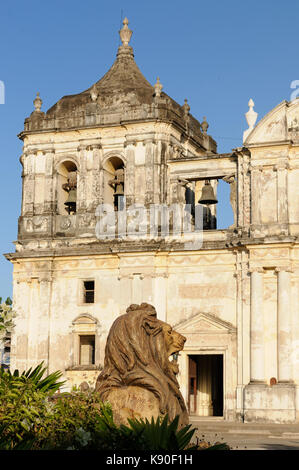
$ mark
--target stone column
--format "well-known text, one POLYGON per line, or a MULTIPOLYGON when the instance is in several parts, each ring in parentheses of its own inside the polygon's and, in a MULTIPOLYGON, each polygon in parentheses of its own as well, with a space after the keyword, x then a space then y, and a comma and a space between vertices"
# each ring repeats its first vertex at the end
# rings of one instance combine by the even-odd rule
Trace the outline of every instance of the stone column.
POLYGON ((77 213, 83 212, 84 214, 86 211, 86 154, 85 156, 86 150, 86 146, 82 145, 80 145, 77 150, 78 160, 80 163, 80 170, 78 175, 77 184, 77 213))
POLYGON ((146 191, 145 197, 145 201, 146 205, 154 203, 154 176, 155 178, 154 171, 154 158, 153 145, 151 140, 149 141, 144 141, 143 144, 145 147, 145 172, 146 184, 145 193, 146 191))
POLYGON ((135 203, 135 198, 135 146, 134 142, 124 142, 125 152, 126 163, 125 176, 125 186, 124 190, 126 199, 126 203, 127 207, 135 203))
POLYGON ((279 164, 281 165, 276 165, 275 169, 277 172, 277 216, 278 223, 284 224, 288 224, 288 218, 287 183, 287 164, 279 164))
POLYGON ((46 272, 40 277, 38 281, 40 285, 39 288, 39 307, 36 316, 36 326, 38 333, 38 343, 37 347, 38 353, 38 363, 44 361, 47 366, 49 373, 50 369, 50 329, 51 307, 52 285, 52 262, 48 262, 47 265, 48 272, 46 272))
POLYGON ((245 151, 242 156, 242 165, 241 170, 243 182, 242 186, 238 184, 239 189, 238 208, 238 226, 242 226, 245 230, 249 228, 250 222, 250 210, 251 206, 250 199, 250 186, 249 163, 249 156, 245 151), (242 199, 242 206, 239 205, 242 199))
POLYGON ((264 374, 264 336, 263 313, 263 268, 255 268, 251 270, 251 283, 250 302, 251 306, 250 325, 250 383, 264 383, 265 379, 264 374))
POLYGON ((161 162, 160 171, 160 203, 165 203, 169 204, 169 201, 167 197, 167 154, 166 156, 167 150, 167 145, 165 141, 161 141, 159 142, 160 146, 160 164, 161 162))
POLYGON ((23 163, 24 161, 23 180, 23 210, 22 215, 33 216, 34 210, 34 189, 35 185, 34 162, 34 155, 32 151, 24 154, 23 163))
POLYGON ((97 144, 92 146, 93 152, 93 165, 92 174, 93 172, 92 181, 92 201, 93 209, 95 210, 97 206, 103 202, 102 181, 103 176, 102 163, 102 148, 101 144, 97 144))
POLYGON ((160 162, 159 157, 158 146, 156 140, 152 141, 153 162, 154 168, 153 173, 154 171, 154 178, 153 189, 154 195, 153 197, 155 205, 160 203, 160 162))
POLYGON ((251 224, 254 225, 259 224, 260 222, 259 206, 260 202, 259 193, 260 195, 260 168, 258 167, 251 167, 251 224))
POLYGON ((54 201, 54 194, 53 185, 54 181, 53 176, 53 170, 54 154, 55 156, 54 150, 49 150, 45 152, 45 193, 44 208, 43 212, 46 214, 51 214, 56 209, 57 201, 54 201))
POLYGON ((278 382, 290 382, 291 377, 290 362, 291 339, 290 320, 290 300, 291 296, 290 269, 286 267, 280 267, 275 270, 277 273, 277 358, 278 378, 278 382))

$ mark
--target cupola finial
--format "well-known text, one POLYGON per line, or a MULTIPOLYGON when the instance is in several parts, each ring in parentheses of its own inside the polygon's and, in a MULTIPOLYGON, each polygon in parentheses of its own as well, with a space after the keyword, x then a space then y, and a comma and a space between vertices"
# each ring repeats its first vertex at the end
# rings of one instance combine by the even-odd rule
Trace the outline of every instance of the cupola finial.
POLYGON ((34 110, 39 112, 41 110, 42 102, 42 101, 39 95, 41 94, 38 91, 36 97, 33 102, 35 108, 36 109, 34 110))
POLYGON ((129 29, 128 24, 129 22, 127 18, 126 17, 123 21, 123 27, 119 32, 122 43, 122 45, 126 47, 128 46, 133 32, 129 29))
POLYGON ((182 106, 184 113, 185 117, 189 115, 190 107, 188 104, 188 100, 186 98, 184 101, 184 105, 182 106))
POLYGON ((158 78, 157 76, 157 81, 155 85, 154 84, 155 95, 156 97, 160 97, 161 95, 161 91, 162 93, 163 86, 160 82, 159 76, 158 78))
POLYGON ((201 123, 201 127, 204 134, 207 134, 207 132, 209 125, 207 121, 205 115, 203 118, 203 122, 201 123))
POLYGON ((258 113, 254 111, 254 105, 255 105, 251 97, 248 103, 249 109, 245 115, 246 120, 249 127, 248 128, 243 134, 243 141, 244 143, 246 139, 249 134, 250 134, 254 127, 258 116, 258 113))

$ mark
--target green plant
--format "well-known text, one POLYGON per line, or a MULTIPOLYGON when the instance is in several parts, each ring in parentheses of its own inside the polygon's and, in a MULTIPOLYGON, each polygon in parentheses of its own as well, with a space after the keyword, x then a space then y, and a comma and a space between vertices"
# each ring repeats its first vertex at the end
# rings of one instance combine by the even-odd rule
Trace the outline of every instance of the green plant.
MULTIPOLYGON (((13 374, 6 370, 0 370, 0 449, 27 450, 63 450, 70 449, 74 450, 127 451, 133 452, 150 450, 159 451, 171 451, 194 450, 199 449, 198 445, 192 445, 191 440, 196 428, 191 429, 191 425, 180 428, 178 426, 179 420, 178 415, 173 421, 169 421, 168 416, 151 420, 137 419, 129 420, 127 425, 115 425, 111 406, 108 402, 102 403, 97 392, 90 390, 84 392, 77 390, 70 393, 56 393, 63 382, 58 381, 62 375, 59 371, 42 379, 45 369, 41 363, 34 370, 30 369, 20 375, 17 370, 13 374)), ((214 448, 210 450, 219 450, 217 444, 214 448)))
POLYGON ((40 424, 41 420, 47 411, 43 393, 39 391, 29 382, 24 382, 19 380, 15 380, 8 384, 3 384, 3 380, 1 380, 0 403, 0 412, 1 434, 0 442, 2 448, 11 449, 22 442, 25 434, 27 440, 33 438, 35 433, 36 425, 40 424))
MULTIPOLYGON (((5 304, 11 306, 12 304, 12 299, 9 297, 8 296, 5 302, 5 304)), ((2 297, 0 297, 0 305, 2 302, 2 297)))
POLYGON ((48 375, 43 379, 42 378, 45 373, 47 369, 43 367, 43 361, 33 371, 31 367, 28 371, 23 371, 21 375, 20 375, 18 370, 16 370, 12 373, 7 369, 0 368, 0 400, 1 398, 1 388, 9 388, 20 387, 20 384, 27 384, 31 386, 37 390, 44 392, 49 392, 54 393, 59 390, 61 386, 65 383, 65 381, 59 382, 58 381, 62 376, 62 372, 57 371, 48 375))
POLYGON ((49 414, 48 398, 55 393, 64 382, 58 382, 58 379, 62 376, 62 372, 55 372, 42 379, 46 370, 41 363, 33 370, 24 371, 20 376, 18 369, 12 373, 8 370, 0 368, 0 448, 10 449, 15 448, 19 448, 25 441, 28 442, 35 439, 38 429, 42 427, 43 421, 49 414))
POLYGON ((177 451, 186 449, 188 447, 189 450, 193 450, 197 447, 190 446, 190 442, 195 431, 195 428, 190 430, 191 425, 187 425, 178 430, 179 418, 177 415, 174 420, 169 421, 167 414, 164 418, 159 417, 155 420, 153 417, 150 422, 148 419, 133 420, 129 419, 128 421, 131 429, 132 429, 135 436, 142 436, 147 450, 158 450, 177 451))
MULTIPOLYGON (((51 413, 44 422, 42 427, 38 428, 38 438, 35 444, 34 448, 65 450, 70 448, 79 449, 89 447, 96 438, 97 434, 96 430, 101 412, 99 408, 100 404, 100 400, 98 394, 92 391, 86 392, 75 391, 75 392, 62 394, 52 397, 49 401, 51 408, 51 413)), ((104 404, 101 409, 105 409, 104 404)))

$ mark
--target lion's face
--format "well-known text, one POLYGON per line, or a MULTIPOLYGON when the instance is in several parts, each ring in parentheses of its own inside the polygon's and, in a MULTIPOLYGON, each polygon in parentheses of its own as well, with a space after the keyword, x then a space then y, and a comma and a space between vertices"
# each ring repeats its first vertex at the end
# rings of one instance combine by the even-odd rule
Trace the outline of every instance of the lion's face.
POLYGON ((172 328, 169 324, 162 322, 162 330, 164 335, 166 348, 168 356, 178 353, 183 349, 186 338, 174 330, 172 328))

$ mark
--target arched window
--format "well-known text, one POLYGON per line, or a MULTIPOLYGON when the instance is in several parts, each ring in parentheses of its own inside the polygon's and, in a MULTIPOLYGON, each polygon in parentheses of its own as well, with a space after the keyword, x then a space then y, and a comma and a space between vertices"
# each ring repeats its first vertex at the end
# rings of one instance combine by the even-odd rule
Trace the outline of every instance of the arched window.
POLYGON ((76 164, 72 161, 65 161, 60 164, 57 171, 58 175, 57 199, 58 211, 59 215, 65 215, 67 214, 72 215, 76 213, 77 193, 77 168, 76 164))
POLYGON ((114 156, 105 161, 103 166, 104 174, 104 203, 113 205, 115 210, 122 210, 124 207, 125 183, 124 172, 124 163, 121 158, 114 156))

